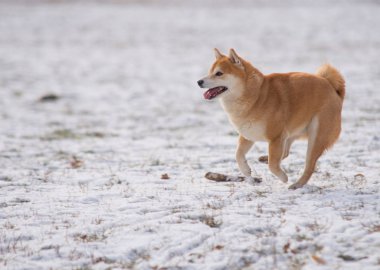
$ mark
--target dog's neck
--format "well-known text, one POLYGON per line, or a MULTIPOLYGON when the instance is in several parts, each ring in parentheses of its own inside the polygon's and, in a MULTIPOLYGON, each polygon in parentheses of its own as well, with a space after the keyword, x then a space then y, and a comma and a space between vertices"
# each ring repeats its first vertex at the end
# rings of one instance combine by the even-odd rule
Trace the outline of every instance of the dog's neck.
POLYGON ((260 90, 264 79, 264 75, 260 71, 255 68, 249 63, 243 60, 243 64, 247 74, 245 80, 243 84, 236 87, 241 87, 235 92, 243 93, 237 97, 222 97, 220 100, 222 106, 229 116, 231 121, 235 122, 238 119, 244 119, 246 116, 251 115, 255 108, 255 104, 257 104, 262 97, 262 94, 260 90))

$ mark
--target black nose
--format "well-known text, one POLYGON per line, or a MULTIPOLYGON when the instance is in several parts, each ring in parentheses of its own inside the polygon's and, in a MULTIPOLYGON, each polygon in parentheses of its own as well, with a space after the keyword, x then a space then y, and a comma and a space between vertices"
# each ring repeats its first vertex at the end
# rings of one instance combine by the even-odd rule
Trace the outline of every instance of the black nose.
POLYGON ((200 80, 197 82, 200 87, 203 85, 204 81, 202 80, 200 80))

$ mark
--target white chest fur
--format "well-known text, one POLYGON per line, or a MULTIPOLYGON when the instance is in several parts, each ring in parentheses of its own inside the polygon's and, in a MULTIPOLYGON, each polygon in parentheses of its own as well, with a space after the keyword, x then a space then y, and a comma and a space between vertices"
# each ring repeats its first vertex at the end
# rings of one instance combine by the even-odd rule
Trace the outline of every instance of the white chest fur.
POLYGON ((261 141, 267 141, 266 136, 266 125, 261 121, 243 120, 240 114, 240 112, 245 109, 240 107, 237 103, 226 98, 222 98, 221 103, 228 116, 231 123, 236 129, 240 135, 249 140, 254 142, 261 141))
POLYGON ((236 124, 231 121, 239 133, 240 135, 249 140, 254 142, 261 141, 266 141, 266 137, 265 126, 263 123, 257 122, 248 122, 236 125, 236 124))

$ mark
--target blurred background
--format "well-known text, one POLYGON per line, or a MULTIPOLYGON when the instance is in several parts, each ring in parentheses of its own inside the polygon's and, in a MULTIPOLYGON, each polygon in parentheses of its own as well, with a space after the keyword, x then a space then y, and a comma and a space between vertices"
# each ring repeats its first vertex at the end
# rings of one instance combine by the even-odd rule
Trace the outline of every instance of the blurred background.
MULTIPOLYGON (((165 155, 162 151, 165 147, 202 141, 207 145, 210 140, 205 134, 213 134, 211 139, 225 141, 219 134, 234 134, 217 102, 205 102, 195 82, 206 74, 214 59, 213 47, 225 52, 231 47, 264 73, 296 71, 313 72, 323 63, 330 62, 341 70, 347 81, 347 96, 344 117, 354 127, 366 126, 366 130, 361 132, 360 139, 371 140, 379 125, 366 125, 365 121, 378 120, 380 99, 379 91, 380 77, 379 55, 380 37, 379 1, 261 1, 182 1, 178 0, 144 1, 113 0, 109 1, 57 1, 51 0, 11 1, 3 0, 0 5, 0 106, 2 153, 25 147, 47 144, 42 147, 80 151, 94 151, 94 144, 109 154, 123 149, 145 151, 144 155, 165 155), (87 137, 91 141, 76 140, 67 142, 61 138, 87 137)), ((355 131, 349 128, 345 134, 355 131)))

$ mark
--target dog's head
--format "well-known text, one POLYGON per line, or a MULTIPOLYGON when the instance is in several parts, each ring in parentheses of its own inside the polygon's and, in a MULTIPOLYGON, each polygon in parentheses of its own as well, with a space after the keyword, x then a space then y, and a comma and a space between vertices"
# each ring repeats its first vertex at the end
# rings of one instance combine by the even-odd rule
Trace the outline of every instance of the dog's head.
POLYGON ((213 99, 217 97, 230 98, 235 98, 239 97, 244 89, 245 71, 243 59, 239 57, 233 49, 230 49, 229 56, 224 55, 220 53, 218 49, 214 49, 216 59, 211 68, 208 75, 197 82, 200 88, 209 88, 204 94, 204 98, 208 100, 213 99))

